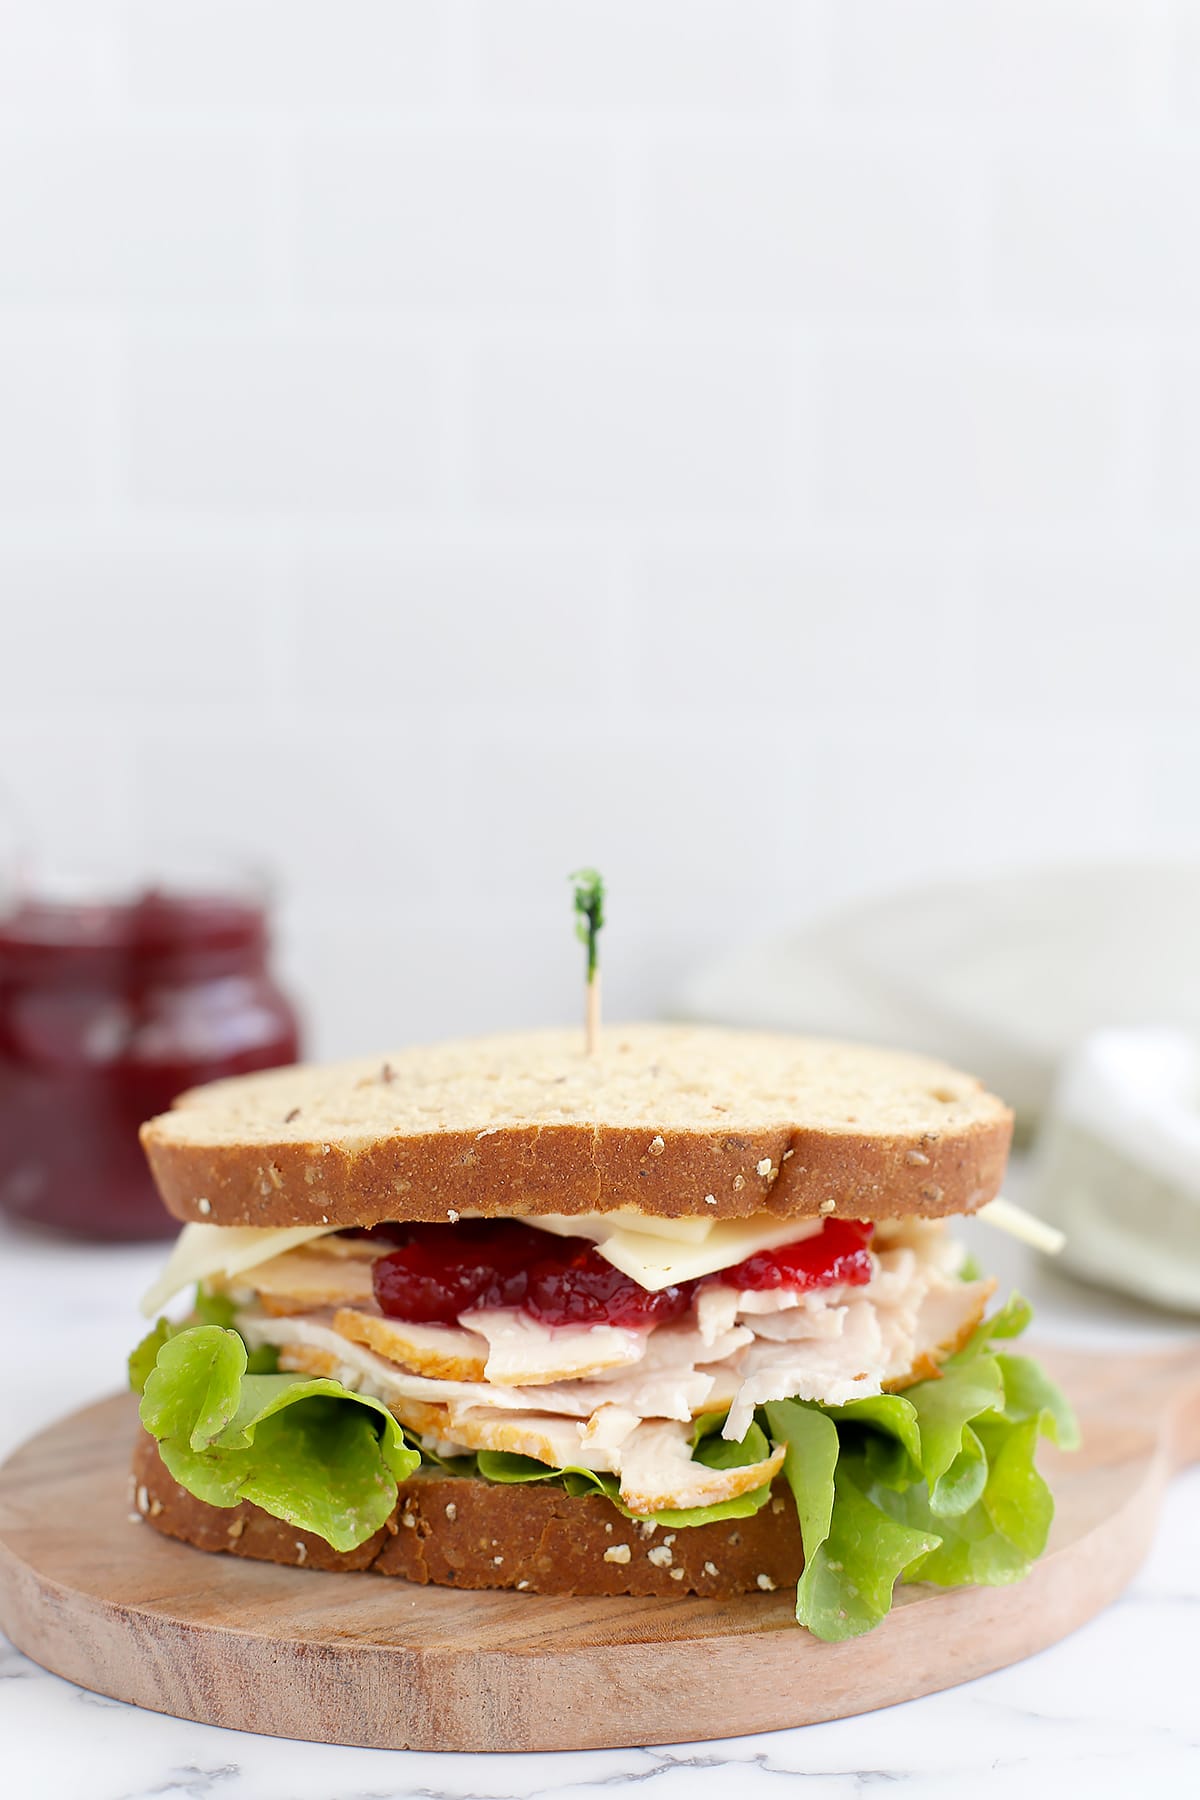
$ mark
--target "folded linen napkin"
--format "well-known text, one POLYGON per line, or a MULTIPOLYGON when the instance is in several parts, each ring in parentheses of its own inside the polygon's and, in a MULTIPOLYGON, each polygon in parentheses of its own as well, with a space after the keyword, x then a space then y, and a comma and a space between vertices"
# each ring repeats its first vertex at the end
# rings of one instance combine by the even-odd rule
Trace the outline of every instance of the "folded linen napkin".
POLYGON ((1200 1037, 1166 1027, 1101 1031, 1088 1038, 1067 1063, 1038 1143, 1030 1205, 1038 1215, 1067 1233, 1062 1263, 1085 1277, 1167 1306, 1200 1312, 1200 1037))

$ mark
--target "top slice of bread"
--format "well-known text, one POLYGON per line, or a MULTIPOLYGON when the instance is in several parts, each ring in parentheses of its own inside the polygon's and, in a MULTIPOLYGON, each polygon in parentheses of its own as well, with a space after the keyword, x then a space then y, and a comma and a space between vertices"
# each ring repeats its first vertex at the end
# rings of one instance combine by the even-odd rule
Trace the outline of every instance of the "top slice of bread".
POLYGON ((462 1215, 569 1214, 631 1207, 656 1216, 734 1218, 768 1211, 786 1219, 822 1213, 853 1217, 935 1216, 973 1211, 998 1193, 1011 1135, 1011 1112, 974 1079, 927 1057, 815 1039, 704 1026, 606 1025, 597 1054, 585 1055, 582 1032, 557 1030, 452 1042, 328 1067, 302 1066, 226 1080, 190 1091, 142 1128, 142 1141, 165 1205, 178 1218, 232 1226, 365 1225, 391 1220, 443 1221, 462 1215))

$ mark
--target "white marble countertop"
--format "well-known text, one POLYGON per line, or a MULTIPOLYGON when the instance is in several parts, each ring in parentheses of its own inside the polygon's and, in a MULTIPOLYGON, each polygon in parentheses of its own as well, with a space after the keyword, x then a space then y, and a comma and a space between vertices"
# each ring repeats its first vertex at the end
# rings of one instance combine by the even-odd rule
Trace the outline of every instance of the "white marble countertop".
MULTIPOLYGON (((1168 1497, 1157 1542, 1146 1565, 1121 1601, 1065 1642, 1020 1665, 956 1689, 878 1713, 803 1729, 675 1747, 541 1755, 438 1755, 324 1747, 232 1732, 156 1715, 87 1693, 43 1671, 0 1640, 0 1790, 11 1800, 348 1800, 588 1796, 625 1788, 661 1800, 802 1793, 820 1800, 884 1791, 923 1800, 980 1800, 1019 1794, 1022 1800, 1127 1800, 1130 1790, 1171 1797, 1200 1792, 1200 1720, 1195 1677, 1200 1595, 1200 1468, 1179 1477, 1168 1497)), ((0 1227, 0 1355, 9 1376, 0 1410, 0 1455, 58 1416, 122 1385, 124 1358, 138 1331, 135 1299, 163 1259, 162 1250, 72 1248, 0 1227)), ((1200 1328, 1071 1284, 992 1231, 983 1247, 988 1266, 1035 1299, 1040 1338, 1116 1349, 1179 1342, 1200 1328)))

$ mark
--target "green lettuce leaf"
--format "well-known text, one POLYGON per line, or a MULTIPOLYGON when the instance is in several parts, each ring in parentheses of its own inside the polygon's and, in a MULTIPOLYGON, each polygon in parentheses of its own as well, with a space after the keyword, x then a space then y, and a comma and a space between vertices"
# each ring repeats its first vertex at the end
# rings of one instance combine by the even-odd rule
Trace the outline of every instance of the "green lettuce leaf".
MULTIPOLYGON (((912 1464, 919 1464, 921 1455, 921 1438, 917 1411, 909 1395, 881 1393, 839 1406, 825 1406, 820 1410, 844 1427, 875 1427, 897 1443, 912 1464)), ((861 1431, 846 1432, 840 1434, 855 1443, 861 1441, 861 1431)))
MULTIPOLYGON (((237 1310, 234 1302, 226 1295, 209 1291, 203 1282, 197 1288, 192 1314, 186 1322, 187 1325, 199 1323, 215 1325, 236 1329, 235 1319, 237 1310)), ((274 1345, 261 1345, 253 1349, 247 1346, 247 1367, 251 1374, 276 1372, 278 1365, 278 1351, 274 1345)))
MULTIPOLYGON (((216 1325, 235 1329, 236 1306, 227 1296, 209 1292, 202 1282, 197 1288, 191 1315, 181 1323, 175 1323, 162 1316, 128 1357, 128 1376, 131 1389, 140 1395, 153 1368, 160 1348, 171 1338, 197 1324, 216 1325)), ((252 1374, 275 1372, 278 1365, 278 1352, 274 1346, 264 1345, 251 1350, 247 1345, 247 1369, 252 1374)))
POLYGON ((971 1420, 1004 1404, 1003 1378, 994 1357, 979 1353, 956 1367, 947 1366, 941 1377, 922 1381, 906 1391, 915 1412, 920 1440, 920 1468, 932 1488, 949 1471, 963 1452, 965 1432, 971 1420))
POLYGON ((1033 1462, 1039 1421, 1031 1420, 1017 1426, 979 1423, 978 1433, 986 1458, 986 1480, 979 1502, 951 1520, 934 1514, 926 1490, 916 1485, 901 1496, 876 1492, 872 1496, 881 1509, 915 1529, 927 1529, 941 1534, 936 1547, 904 1573, 907 1580, 922 1580, 944 1586, 1004 1584, 1024 1577, 1032 1561, 1044 1551, 1053 1514, 1052 1496, 1033 1462))
POLYGON ((933 1481, 929 1489, 929 1502, 932 1513, 943 1519, 964 1514, 981 1498, 986 1486, 988 1475, 988 1460, 980 1437, 970 1424, 964 1424, 959 1448, 950 1464, 933 1481))
POLYGON ((139 1416, 158 1442, 160 1455, 172 1476, 191 1493, 212 1505, 229 1507, 248 1499, 289 1524, 317 1533, 339 1551, 351 1550, 381 1528, 395 1505, 398 1483, 416 1471, 421 1452, 409 1446, 396 1419, 381 1402, 349 1391, 336 1381, 247 1372, 247 1352, 238 1333, 220 1326, 200 1325, 173 1333, 162 1343, 144 1386, 139 1416))
POLYGON ((1038 1420, 1041 1433, 1065 1451, 1079 1448, 1081 1440, 1078 1424, 1073 1411, 1060 1391, 1035 1361, 1027 1357, 998 1352, 994 1358, 1001 1371, 1004 1388, 1004 1417, 1012 1423, 1034 1418, 1038 1420))
POLYGON ((996 1313, 982 1320, 964 1346, 945 1361, 943 1369, 953 1367, 970 1358, 995 1338, 1012 1338, 1020 1335, 1032 1320, 1032 1307, 1024 1297, 1014 1292, 996 1313))
POLYGON ((835 1496, 834 1477, 840 1453, 840 1438, 837 1426, 827 1410, 807 1402, 790 1400, 768 1403, 764 1409, 772 1437, 785 1445, 784 1473, 796 1506, 806 1563, 810 1562, 830 1533, 835 1496))
POLYGON ((193 1306, 193 1320, 197 1323, 217 1325, 228 1328, 233 1326, 237 1310, 235 1304, 227 1295, 210 1291, 203 1282, 197 1288, 193 1306))
POLYGON ((922 1580, 944 1585, 999 1584, 1019 1579, 1045 1547, 1053 1514, 1052 1497, 1033 1460, 1040 1435, 1069 1448, 1078 1443, 1078 1428, 1066 1400, 1033 1360, 994 1349, 994 1342, 1019 1336, 1031 1316, 1027 1303, 1015 1295, 991 1320, 984 1321, 936 1377, 916 1384, 899 1396, 881 1396, 834 1409, 800 1401, 772 1402, 764 1408, 771 1435, 786 1444, 784 1471, 797 1507, 806 1562, 797 1593, 797 1618, 819 1637, 836 1641, 870 1629, 889 1611, 895 1582, 922 1580))
POLYGON ((130 1388, 138 1395, 143 1393, 147 1380, 155 1365, 160 1348, 179 1330, 166 1317, 160 1317, 153 1328, 143 1338, 129 1355, 127 1367, 130 1388))
POLYGON ((939 1544, 939 1537, 918 1525, 910 1526, 891 1517, 871 1501, 862 1457, 852 1453, 840 1459, 834 1478, 834 1499, 829 1532, 810 1561, 807 1556, 797 1591, 797 1619, 817 1636, 829 1642, 860 1634, 876 1626, 890 1610, 895 1583, 916 1561, 939 1544))

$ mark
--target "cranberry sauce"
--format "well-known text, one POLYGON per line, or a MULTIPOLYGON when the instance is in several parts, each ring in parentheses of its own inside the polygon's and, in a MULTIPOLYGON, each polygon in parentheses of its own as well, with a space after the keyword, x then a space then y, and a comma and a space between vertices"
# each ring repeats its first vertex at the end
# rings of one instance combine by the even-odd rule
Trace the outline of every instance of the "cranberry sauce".
POLYGON ((453 1225, 387 1225, 378 1233, 399 1246, 373 1263, 374 1295, 384 1315, 413 1322, 455 1324, 462 1313, 479 1308, 516 1307, 541 1323, 554 1326, 639 1326, 671 1322, 687 1313, 697 1289, 707 1283, 750 1289, 806 1290, 838 1284, 863 1285, 871 1276, 869 1245, 874 1226, 860 1221, 826 1220, 820 1232, 791 1245, 756 1253, 735 1267, 651 1293, 607 1262, 587 1239, 551 1235, 515 1220, 472 1220, 453 1225))
POLYGON ((588 1239, 554 1236, 513 1220, 479 1220, 449 1226, 417 1224, 382 1228, 390 1238, 405 1238, 398 1249, 378 1259, 372 1267, 375 1297, 385 1315, 415 1322, 455 1323, 461 1313, 478 1308, 516 1307, 543 1323, 553 1325, 636 1325, 676 1318, 688 1308, 690 1294, 675 1286, 652 1295, 600 1257, 588 1239))
MULTIPOLYGON (((547 1235, 510 1220, 479 1220, 450 1225, 415 1224, 381 1226, 377 1232, 400 1246, 376 1260, 372 1267, 375 1298, 384 1314, 413 1322, 454 1324, 460 1313, 477 1308, 516 1307, 525 1302, 529 1269, 545 1251, 547 1235)), ((577 1245, 581 1240, 562 1240, 577 1245)))
POLYGON ((606 1261, 591 1244, 577 1239, 563 1239, 559 1253, 543 1260, 530 1270, 528 1291, 521 1308, 546 1325, 607 1325, 636 1327, 667 1323, 682 1316, 690 1308, 692 1282, 650 1292, 606 1261))
POLYGON ((743 1290, 808 1290, 837 1284, 864 1285, 871 1277, 870 1241, 874 1228, 870 1223, 854 1220, 828 1219, 820 1233, 775 1249, 758 1252, 719 1274, 722 1285, 743 1290))

